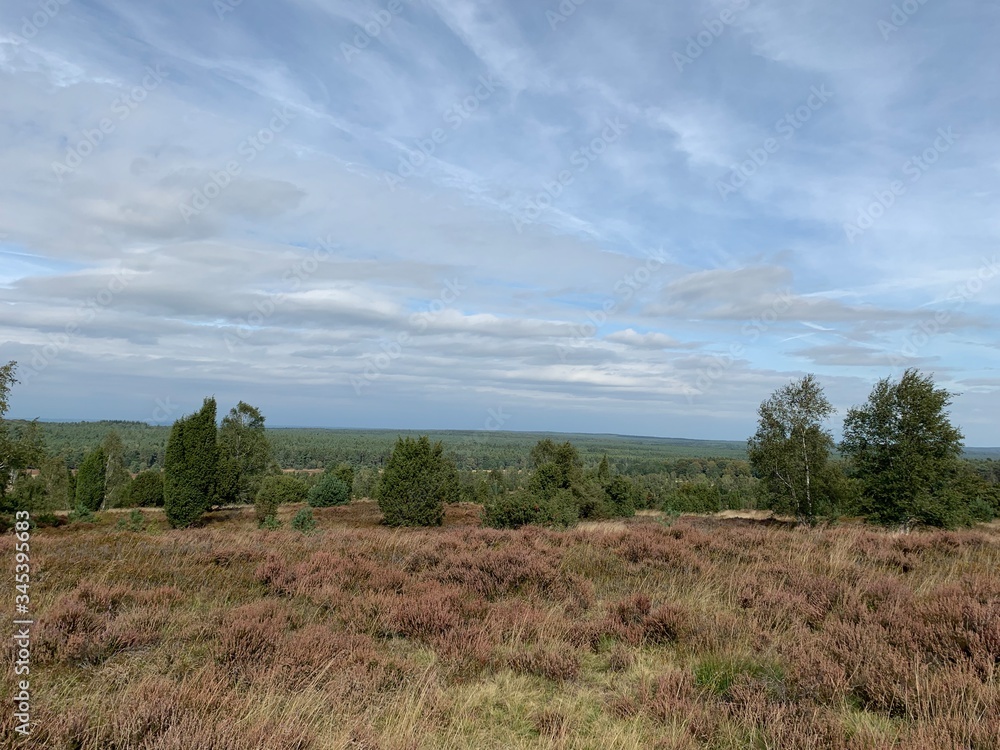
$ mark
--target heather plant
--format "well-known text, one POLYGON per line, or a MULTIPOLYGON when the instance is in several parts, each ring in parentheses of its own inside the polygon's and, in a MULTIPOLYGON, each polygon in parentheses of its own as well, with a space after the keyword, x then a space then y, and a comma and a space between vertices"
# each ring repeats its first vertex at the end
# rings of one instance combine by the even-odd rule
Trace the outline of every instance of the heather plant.
POLYGON ((82 524, 32 534, 32 550, 44 561, 46 595, 38 600, 32 652, 49 686, 34 705, 36 746, 93 749, 133 747, 301 750, 324 747, 611 747, 622 748, 835 750, 994 748, 1000 746, 1000 689, 995 678, 1000 641, 996 568, 1000 535, 995 527, 898 535, 854 524, 818 529, 688 515, 665 528, 655 516, 565 530, 479 528, 477 514, 462 506, 447 506, 443 528, 385 529, 374 503, 353 503, 325 515, 322 533, 275 535, 265 546, 250 512, 228 512, 184 534, 122 534, 109 551, 107 534, 82 524), (170 587, 145 588, 141 581, 170 580, 170 587), (80 581, 79 560, 87 561, 89 581, 80 581))

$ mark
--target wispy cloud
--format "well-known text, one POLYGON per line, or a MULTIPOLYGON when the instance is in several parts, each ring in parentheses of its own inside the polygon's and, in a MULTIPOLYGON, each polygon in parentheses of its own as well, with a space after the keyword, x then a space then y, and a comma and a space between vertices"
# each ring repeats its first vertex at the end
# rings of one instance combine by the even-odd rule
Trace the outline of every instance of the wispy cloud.
POLYGON ((332 0, 213 4, 70 2, 32 26, 39 5, 21 0, 0 7, 0 162, 0 359, 18 359, 33 375, 15 392, 14 414, 53 418, 148 417, 159 398, 186 410, 208 393, 259 402, 273 423, 461 427, 499 402, 518 414, 517 429, 567 429, 737 438, 751 431, 756 406, 772 389, 805 371, 816 372, 841 410, 865 398, 870 383, 907 361, 936 372, 944 385, 963 392, 953 409, 971 443, 1000 443, 995 426, 980 418, 997 396, 1000 279, 980 274, 1000 247, 998 172, 997 9, 972 2, 928 3, 886 32, 892 8, 862 3, 739 2, 580 4, 555 24, 549 14, 558 4, 469 0, 356 4, 332 0), (393 360, 359 394, 350 383, 389 347, 393 360), (626 284, 655 252, 665 259, 639 283, 626 284), (621 136, 599 142, 609 120, 623 124, 621 136), (674 56, 692 45, 700 52, 681 67, 674 56), (815 89, 832 93, 819 107, 807 105, 815 89), (440 302, 447 284, 463 286, 445 306, 440 302), (943 129, 955 138, 931 155, 943 129), (712 389, 691 400, 709 371, 712 389), (741 184, 722 199, 718 184, 741 184))

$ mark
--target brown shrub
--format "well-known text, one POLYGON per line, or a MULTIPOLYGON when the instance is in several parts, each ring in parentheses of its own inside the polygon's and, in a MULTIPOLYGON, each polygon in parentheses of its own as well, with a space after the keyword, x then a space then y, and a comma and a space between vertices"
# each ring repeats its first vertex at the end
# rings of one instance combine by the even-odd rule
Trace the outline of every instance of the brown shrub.
POLYGON ((507 660, 507 666, 516 673, 534 675, 561 682, 579 678, 581 667, 580 657, 563 644, 539 646, 527 652, 514 653, 507 660))
POLYGON ((225 614, 217 636, 217 659, 235 677, 253 676, 270 667, 279 645, 290 622, 289 614, 283 605, 273 600, 260 600, 235 608, 225 614))

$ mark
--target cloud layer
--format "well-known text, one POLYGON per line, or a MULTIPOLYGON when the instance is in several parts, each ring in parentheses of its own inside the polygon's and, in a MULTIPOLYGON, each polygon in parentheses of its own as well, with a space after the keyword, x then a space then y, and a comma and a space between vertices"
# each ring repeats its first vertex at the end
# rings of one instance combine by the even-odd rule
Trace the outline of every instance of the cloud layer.
POLYGON ((259 404, 273 424, 478 429, 498 407, 511 416, 503 428, 740 438, 753 430, 756 406, 777 387, 806 372, 816 372, 840 412, 865 399, 874 380, 916 365, 958 394, 952 412, 972 445, 997 445, 1000 273, 998 95, 1000 8, 975 2, 890 4, 753 1, 607 4, 471 0, 146 3, 53 0, 49 5, 15 1, 0 8, 0 164, 0 359, 22 363, 11 415, 61 419, 116 417, 166 422, 196 407, 204 395, 259 404))

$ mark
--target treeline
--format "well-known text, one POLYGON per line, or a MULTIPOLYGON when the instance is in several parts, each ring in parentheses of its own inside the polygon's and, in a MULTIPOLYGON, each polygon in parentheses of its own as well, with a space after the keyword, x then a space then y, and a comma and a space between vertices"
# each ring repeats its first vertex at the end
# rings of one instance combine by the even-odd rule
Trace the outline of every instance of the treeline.
MULTIPOLYGON (((283 469, 321 469, 345 463, 358 467, 383 468, 398 436, 417 438, 425 433, 434 442, 441 442, 460 470, 525 469, 529 466, 528 456, 533 445, 544 438, 573 442, 585 463, 597 463, 606 454, 617 471, 631 475, 688 470, 689 465, 674 467, 671 462, 686 460, 695 464, 713 460, 704 457, 713 456, 723 460, 746 460, 745 443, 733 441, 706 441, 602 435, 558 435, 543 433, 456 431, 357 430, 308 428, 266 428, 274 459, 283 469)), ((50 454, 63 456, 70 468, 77 468, 87 453, 102 443, 109 432, 117 432, 126 446, 124 460, 131 474, 153 467, 162 468, 170 427, 149 425, 141 422, 103 421, 99 422, 47 423, 43 425, 45 447, 50 454)), ((22 427, 31 423, 13 420, 9 424, 22 427)))
POLYGON ((886 525, 953 527, 991 520, 1000 514, 1000 492, 992 465, 962 461, 964 435, 950 421, 947 410, 954 396, 916 369, 907 369, 897 382, 889 378, 877 381, 864 404, 849 409, 843 423, 843 438, 837 446, 825 423, 835 412, 814 376, 809 375, 776 391, 760 405, 757 432, 748 440, 748 454, 754 473, 763 483, 769 506, 809 522, 851 514, 886 525), (844 461, 833 460, 835 446, 844 461))
POLYGON ((446 502, 466 501, 481 504, 488 524, 509 527, 526 523, 566 525, 581 519, 616 518, 644 508, 676 513, 712 513, 728 509, 769 509, 810 522, 858 515, 883 524, 953 526, 989 520, 1000 513, 1000 460, 962 460, 962 434, 946 418, 951 395, 915 371, 907 371, 899 382, 879 381, 866 404, 849 411, 839 446, 824 425, 833 411, 812 375, 778 390, 760 406, 758 429, 741 454, 711 458, 682 455, 700 442, 589 436, 560 441, 523 433, 431 433, 417 436, 378 431, 267 429, 260 410, 242 401, 217 423, 215 399, 207 399, 200 411, 180 419, 169 429, 130 421, 47 425, 3 420, 15 370, 12 362, 0 369, 0 516, 22 509, 43 513, 71 508, 77 518, 107 508, 165 505, 173 525, 188 526, 211 508, 234 503, 255 504, 260 522, 275 524, 275 508, 285 502, 308 501, 311 506, 338 505, 355 497, 383 499, 392 477, 448 476, 436 490, 446 502), (400 454, 418 462, 400 472, 400 454), (431 472, 412 455, 439 467, 431 472))

